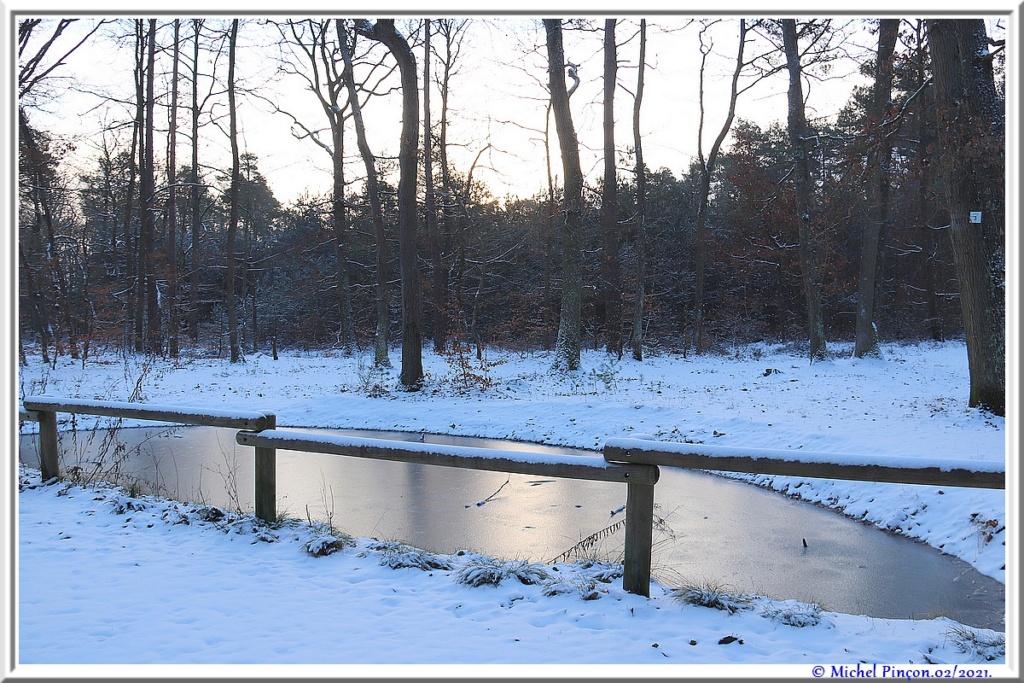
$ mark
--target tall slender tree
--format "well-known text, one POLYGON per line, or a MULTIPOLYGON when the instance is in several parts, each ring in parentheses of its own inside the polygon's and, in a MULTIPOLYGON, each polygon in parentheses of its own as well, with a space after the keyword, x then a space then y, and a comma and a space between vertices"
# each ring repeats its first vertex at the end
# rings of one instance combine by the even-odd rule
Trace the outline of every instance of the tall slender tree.
POLYGON ((199 306, 200 272, 203 261, 201 234, 200 184, 199 169, 199 128, 200 108, 199 89, 200 67, 199 63, 200 53, 200 40, 204 19, 193 19, 192 23, 194 35, 191 76, 191 167, 189 177, 189 195, 191 258, 189 273, 189 294, 188 327, 193 343, 197 343, 199 338, 198 326, 199 306))
POLYGON ((173 21, 173 34, 171 98, 167 150, 167 167, 168 183, 166 207, 167 239, 169 322, 168 327, 168 352, 171 358, 177 358, 179 354, 178 328, 179 322, 178 286, 177 229, 177 205, 176 154, 179 62, 180 42, 180 18, 173 21))
POLYGON ((631 342, 632 357, 638 361, 643 361, 644 317, 647 237, 646 214, 646 196, 647 176, 643 158, 640 124, 641 107, 644 90, 646 50, 646 19, 640 19, 639 52, 637 82, 632 119, 635 161, 636 207, 636 234, 635 243, 636 265, 631 342))
POLYGON ((555 367, 572 371, 579 370, 581 357, 582 241, 582 193, 583 179, 579 157, 579 146, 569 106, 570 91, 566 87, 566 72, 575 81, 573 91, 578 83, 577 66, 566 61, 563 43, 562 19, 544 19, 548 59, 548 76, 551 104, 559 140, 563 171, 562 274, 562 295, 555 355, 555 367))
POLYGON ((808 333, 810 344, 810 358, 812 362, 826 359, 828 354, 822 310, 819 256, 813 228, 814 213, 813 188, 811 182, 809 160, 809 140, 802 86, 802 74, 796 21, 792 19, 782 19, 781 24, 789 77, 788 102, 788 123, 787 128, 791 152, 794 163, 794 181, 801 266, 807 316, 808 333))
POLYGON ((278 112, 287 115, 292 121, 292 131, 295 138, 313 141, 330 156, 332 167, 332 185, 331 210, 335 247, 335 268, 340 316, 340 341, 343 352, 349 355, 355 351, 356 342, 351 280, 349 215, 345 195, 347 188, 344 157, 345 149, 345 122, 350 116, 351 109, 345 90, 345 60, 337 58, 341 49, 340 42, 350 40, 342 19, 302 19, 275 23, 281 35, 283 52, 280 68, 287 74, 300 76, 305 82, 307 90, 314 94, 330 128, 330 141, 321 140, 318 130, 276 98, 263 98, 278 112))
POLYGON ((603 243, 601 265, 601 286, 603 294, 606 351, 621 358, 623 347, 622 336, 621 301, 620 236, 619 231, 615 140, 614 95, 617 84, 617 48, 615 40, 616 19, 606 19, 604 28, 603 119, 604 167, 601 209, 601 219, 603 243))
POLYGON ((423 123, 424 137, 423 149, 424 165, 424 211, 429 242, 433 280, 432 287, 432 333, 435 352, 442 353, 446 350, 448 334, 447 279, 444 275, 446 268, 443 259, 443 248, 438 219, 433 173, 433 155, 431 121, 431 19, 424 19, 423 103, 424 119, 423 123))
POLYGON ((151 18, 148 23, 146 82, 146 112, 144 154, 141 189, 141 207, 140 280, 144 284, 146 308, 146 352, 150 354, 160 354, 162 350, 161 317, 157 287, 155 240, 155 224, 156 202, 154 142, 155 132, 155 76, 156 20, 151 18))
MULTIPOLYGON (((134 270, 134 286, 130 298, 128 316, 133 326, 133 340, 136 353, 142 353, 145 349, 144 341, 145 325, 144 311, 146 270, 141 246, 143 242, 144 202, 145 192, 143 188, 139 193, 140 202, 128 202, 126 206, 126 241, 130 246, 128 257, 134 270), (137 234, 132 228, 132 212, 135 208, 139 210, 137 234)), ((137 169, 140 186, 144 185, 146 108, 145 86, 146 78, 146 34, 144 20, 139 19, 134 21, 135 35, 135 66, 134 70, 135 100, 135 108, 133 158, 133 176, 137 169)))
POLYGON ((875 312, 881 275, 880 253, 889 205, 890 170, 892 147, 889 127, 885 121, 892 94, 894 55, 900 19, 881 19, 878 28, 878 45, 875 68, 875 77, 867 120, 870 147, 867 162, 867 210, 868 218, 863 238, 858 286, 854 356, 878 355, 878 335, 875 312))
POLYGON ((706 157, 703 150, 703 132, 705 121, 705 79, 706 61, 712 47, 711 42, 705 42, 705 34, 708 27, 701 31, 701 65, 699 73, 698 157, 700 176, 700 181, 694 243, 695 267, 694 313, 695 347, 696 353, 703 353, 707 347, 705 324, 705 285, 708 241, 707 230, 711 183, 721 147, 733 124, 739 92, 739 79, 744 66, 744 51, 747 38, 746 20, 741 18, 738 27, 739 35, 737 55, 731 80, 727 115, 706 157))
POLYGON ((441 176, 442 217, 443 231, 438 243, 442 267, 434 272, 435 297, 441 296, 444 300, 434 299, 445 309, 440 323, 450 332, 453 326, 451 286, 448 263, 452 250, 452 234, 461 230, 467 219, 463 206, 457 199, 457 193, 448 156, 449 146, 449 115, 451 95, 451 81, 456 72, 468 23, 466 19, 449 19, 433 20, 441 46, 435 49, 439 56, 440 72, 437 76, 440 96, 440 115, 438 123, 438 158, 441 176))
POLYGON ((419 123, 419 95, 415 57, 405 37, 396 29, 394 20, 383 19, 371 24, 365 20, 357 20, 355 29, 364 35, 385 45, 398 63, 402 90, 402 123, 399 151, 398 211, 399 215, 399 257, 401 268, 402 300, 402 364, 399 382, 408 390, 419 390, 423 380, 422 349, 422 304, 416 245, 416 234, 418 219, 416 202, 417 182, 417 162, 419 123))
POLYGON ((342 77, 347 88, 357 140, 357 146, 364 164, 366 175, 366 188, 373 226, 376 245, 376 278, 375 299, 376 321, 374 340, 374 365, 380 367, 390 367, 388 344, 390 318, 388 306, 388 281, 387 272, 388 250, 375 156, 370 149, 366 134, 361 105, 356 88, 351 49, 339 23, 339 46, 345 65, 342 77))
POLYGON ((240 207, 240 162, 236 98, 236 60, 239 19, 233 19, 230 27, 229 38, 227 87, 229 112, 229 138, 232 162, 229 192, 229 220, 227 232, 227 246, 226 301, 230 355, 230 362, 235 363, 242 361, 239 337, 235 283, 236 273, 236 244, 240 207))

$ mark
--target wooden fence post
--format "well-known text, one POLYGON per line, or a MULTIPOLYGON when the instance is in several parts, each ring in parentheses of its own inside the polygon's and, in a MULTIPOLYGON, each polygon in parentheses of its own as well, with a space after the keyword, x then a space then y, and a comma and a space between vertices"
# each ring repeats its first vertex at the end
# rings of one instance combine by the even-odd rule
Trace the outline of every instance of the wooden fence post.
POLYGON ((654 508, 654 485, 630 481, 627 485, 627 501, 626 506, 623 590, 646 597, 650 597, 654 508))
MULTIPOLYGON (((255 513, 258 518, 268 523, 276 522, 276 449, 271 447, 262 447, 258 446, 254 448, 255 454, 255 476, 254 483, 255 513)), ((266 429, 276 429, 276 415, 268 414, 266 418, 266 429)))
POLYGON ((39 454, 41 474, 41 478, 44 482, 53 478, 60 479, 58 449, 58 438, 56 412, 50 411, 38 411, 39 447, 39 454))

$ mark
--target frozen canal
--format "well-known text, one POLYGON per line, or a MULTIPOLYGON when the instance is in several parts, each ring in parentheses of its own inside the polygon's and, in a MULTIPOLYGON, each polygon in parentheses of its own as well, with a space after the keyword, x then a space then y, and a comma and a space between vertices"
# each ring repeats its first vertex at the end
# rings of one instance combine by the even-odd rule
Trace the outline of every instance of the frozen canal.
MULTIPOLYGON (((1004 630, 1005 586, 977 572, 968 564, 925 545, 878 530, 825 509, 722 477, 662 467, 656 494, 656 516, 662 520, 654 534, 653 574, 665 586, 707 582, 736 591, 818 603, 831 611, 894 618, 949 617, 968 625, 1004 630)), ((277 459, 278 510, 280 515, 325 520, 330 516, 335 527, 351 535, 401 541, 443 554, 465 548, 502 558, 550 561, 573 549, 584 537, 601 536, 582 556, 621 561, 623 533, 611 526, 622 519, 627 489, 621 484, 545 478, 335 456, 279 451, 277 459)), ((129 451, 138 451, 118 467, 169 497, 246 510, 252 510, 253 450, 236 444, 233 430, 192 427, 121 429, 119 436, 129 451)), ((77 465, 89 470, 100 435, 89 446, 80 432, 75 443, 62 434, 63 469, 77 465)), ((538 445, 422 434, 425 442, 550 452, 556 450, 538 445)), ((407 440, 422 438, 417 434, 304 429, 300 431, 407 440)), ((22 437, 21 459, 35 466, 35 437, 22 437)))

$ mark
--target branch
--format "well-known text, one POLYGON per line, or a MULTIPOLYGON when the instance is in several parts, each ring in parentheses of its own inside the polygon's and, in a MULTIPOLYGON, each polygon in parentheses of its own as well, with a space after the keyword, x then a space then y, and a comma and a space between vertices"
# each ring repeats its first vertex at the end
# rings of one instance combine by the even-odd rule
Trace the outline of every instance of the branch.
MULTIPOLYGON (((105 24, 114 21, 109 19, 100 20, 93 29, 76 44, 72 47, 51 66, 37 76, 32 76, 41 61, 57 39, 69 25, 78 19, 61 20, 51 37, 40 49, 22 68, 19 72, 19 97, 23 97, 37 84, 58 67, 63 65, 65 60, 80 47, 105 24)), ((27 44, 28 38, 34 24, 27 30, 19 50, 19 57, 21 52, 27 44)))

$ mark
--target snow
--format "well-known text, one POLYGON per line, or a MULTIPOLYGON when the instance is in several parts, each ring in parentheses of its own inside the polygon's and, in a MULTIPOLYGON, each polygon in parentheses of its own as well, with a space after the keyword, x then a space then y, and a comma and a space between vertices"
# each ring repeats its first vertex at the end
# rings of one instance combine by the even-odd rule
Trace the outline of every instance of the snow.
POLYGON ((639 439, 608 439, 604 445, 627 451, 641 452, 646 451, 698 455, 710 458, 726 458, 745 457, 754 461, 765 460, 811 464, 826 463, 862 467, 881 466, 891 468, 914 469, 934 468, 946 472, 957 469, 972 472, 1000 473, 1005 472, 1005 462, 986 460, 970 460, 943 458, 887 457, 785 450, 744 448, 682 444, 671 444, 639 439))
MULTIPOLYGON (((673 597, 676 586, 653 584, 650 599, 623 592, 607 566, 503 564, 471 552, 426 558, 418 551, 359 537, 348 547, 342 534, 305 519, 268 529, 245 517, 155 498, 133 498, 116 489, 40 483, 38 472, 24 468, 18 475, 18 657, 33 672, 58 664, 234 664, 240 674, 278 672, 254 664, 321 665, 305 671, 343 675, 573 675, 638 675, 665 676, 728 672, 809 676, 813 664, 897 663, 914 668, 934 661, 998 674, 1008 671, 1000 633, 964 627, 945 618, 905 621, 835 613, 810 605, 730 595, 731 610, 687 604, 673 597)), ((597 449, 612 438, 816 454, 844 454, 851 462, 890 457, 934 467, 947 460, 969 461, 976 470, 1003 467, 1017 436, 1005 419, 967 407, 967 351, 961 342, 884 347, 882 357, 809 363, 804 355, 780 345, 743 346, 718 356, 656 355, 641 363, 586 351, 579 373, 555 372, 553 353, 487 351, 483 362, 424 353, 427 378, 423 392, 403 392, 397 383, 398 369, 373 370, 370 356, 347 357, 333 352, 254 354, 235 366, 223 359, 191 358, 175 361, 101 355, 83 363, 60 358, 55 369, 36 362, 20 369, 19 394, 124 401, 135 391, 142 402, 222 411, 275 413, 279 428, 342 428, 447 433, 597 449), (471 375, 459 371, 462 359, 471 365, 471 375)), ((1005 561, 1016 540, 1006 532, 1014 497, 1002 491, 735 474, 731 476, 820 504, 940 548, 1004 583, 1015 584, 1016 566, 1005 561)), ((1017 615, 1012 609, 1006 620, 1012 644, 1017 615)))

